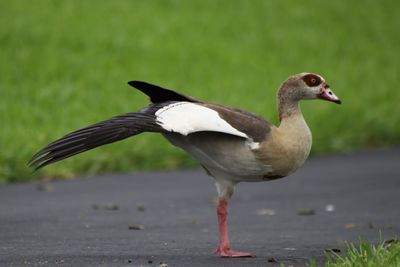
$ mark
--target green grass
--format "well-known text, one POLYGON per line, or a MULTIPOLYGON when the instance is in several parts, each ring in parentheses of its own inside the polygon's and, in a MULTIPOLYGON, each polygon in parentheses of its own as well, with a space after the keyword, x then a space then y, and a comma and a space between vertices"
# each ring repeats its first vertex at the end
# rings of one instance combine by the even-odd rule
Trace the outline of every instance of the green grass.
MULTIPOLYGON (((400 267, 400 242, 397 240, 393 240, 393 242, 388 244, 388 243, 383 242, 377 245, 374 245, 370 243, 363 241, 357 246, 353 244, 347 244, 347 250, 345 255, 340 255, 336 253, 330 254, 326 254, 327 260, 325 267, 400 267)), ((307 266, 312 267, 316 267, 317 265, 315 261, 311 261, 311 263, 307 266)))
POLYGON ((400 91, 398 87, 400 36, 399 1, 311 1, 260 1, 215 1, 211 0, 187 1, 170 0, 140 1, 85 1, 17 0, 0 2, 0 182, 24 181, 40 177, 69 176, 80 174, 148 169, 192 167, 196 164, 182 152, 168 144, 159 136, 153 134, 143 135, 92 151, 47 168, 33 176, 25 165, 33 153, 51 141, 71 131, 87 125, 125 112, 137 110, 147 104, 147 97, 127 86, 126 81, 136 79, 152 82, 204 100, 247 109, 264 116, 273 122, 277 122, 275 93, 281 82, 290 75, 304 71, 321 73, 344 102, 339 106, 324 102, 308 102, 301 105, 314 136, 313 154, 351 151, 400 143, 400 91))

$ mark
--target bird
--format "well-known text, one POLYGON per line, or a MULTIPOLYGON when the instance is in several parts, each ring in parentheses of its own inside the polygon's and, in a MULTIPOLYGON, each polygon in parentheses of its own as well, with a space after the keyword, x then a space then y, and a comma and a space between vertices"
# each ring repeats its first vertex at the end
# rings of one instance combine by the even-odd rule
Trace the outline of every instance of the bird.
POLYGON ((256 114, 240 109, 202 101, 153 84, 141 81, 129 81, 129 85, 141 91, 149 97, 150 103, 139 111, 122 114, 72 132, 49 144, 37 152, 27 164, 36 171, 43 167, 97 147, 124 139, 145 132, 161 133, 170 143, 184 150, 200 163, 208 175, 214 178, 218 196, 218 200, 216 209, 219 235, 219 242, 214 252, 223 257, 254 257, 251 253, 236 251, 231 248, 228 233, 228 202, 233 195, 235 186, 240 182, 258 182, 275 180, 290 175, 304 163, 310 152, 312 144, 312 135, 300 109, 299 101, 319 99, 341 104, 341 100, 337 97, 320 74, 303 72, 289 77, 283 82, 277 92, 277 105, 279 116, 279 125, 275 125, 256 114))

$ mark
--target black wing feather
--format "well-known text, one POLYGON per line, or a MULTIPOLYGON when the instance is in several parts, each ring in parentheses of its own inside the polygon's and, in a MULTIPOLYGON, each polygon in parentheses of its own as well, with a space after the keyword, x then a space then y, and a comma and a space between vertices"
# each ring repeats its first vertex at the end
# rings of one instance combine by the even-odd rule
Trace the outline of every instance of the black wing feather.
POLYGON ((28 164, 36 169, 34 171, 52 163, 62 160, 77 154, 90 150, 99 146, 115 142, 143 132, 164 132, 165 130, 156 123, 154 112, 150 113, 137 112, 135 113, 127 113, 92 125, 70 133, 46 146, 34 155, 28 164))
POLYGON ((171 90, 167 89, 148 83, 141 81, 131 81, 127 83, 133 87, 141 91, 145 94, 149 96, 152 103, 158 103, 170 101, 180 101, 197 102, 201 102, 193 98, 183 95, 171 90))

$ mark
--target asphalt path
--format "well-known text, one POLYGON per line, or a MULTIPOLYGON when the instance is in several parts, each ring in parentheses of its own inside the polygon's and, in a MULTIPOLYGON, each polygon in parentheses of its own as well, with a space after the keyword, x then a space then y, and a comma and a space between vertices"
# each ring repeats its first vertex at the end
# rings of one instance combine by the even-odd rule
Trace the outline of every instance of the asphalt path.
POLYGON ((237 259, 220 258, 212 253, 218 239, 214 201, 215 191, 213 181, 202 170, 102 175, 67 181, 15 184, 0 187, 0 266, 204 266, 276 266, 280 263, 303 266, 313 258, 319 263, 324 262, 324 250, 335 249, 343 250, 343 241, 358 242, 360 237, 375 243, 386 239, 400 236, 400 147, 354 154, 311 158, 299 171, 287 178, 263 183, 243 183, 238 185, 229 206, 229 222, 232 248, 253 253, 258 257, 237 259))

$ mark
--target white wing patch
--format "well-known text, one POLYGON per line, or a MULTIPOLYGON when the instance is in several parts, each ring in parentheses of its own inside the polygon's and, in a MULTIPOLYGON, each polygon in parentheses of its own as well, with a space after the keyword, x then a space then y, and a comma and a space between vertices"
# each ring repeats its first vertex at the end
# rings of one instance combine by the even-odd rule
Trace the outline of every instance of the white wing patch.
POLYGON ((249 138, 246 134, 237 130, 219 116, 218 112, 200 105, 189 102, 177 102, 164 107, 155 112, 157 123, 168 131, 179 133, 186 136, 191 133, 203 131, 210 131, 226 133, 246 138, 249 138))

